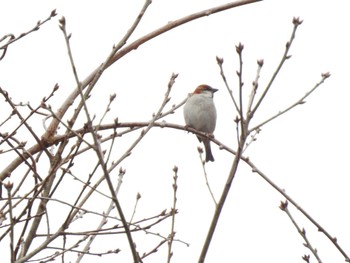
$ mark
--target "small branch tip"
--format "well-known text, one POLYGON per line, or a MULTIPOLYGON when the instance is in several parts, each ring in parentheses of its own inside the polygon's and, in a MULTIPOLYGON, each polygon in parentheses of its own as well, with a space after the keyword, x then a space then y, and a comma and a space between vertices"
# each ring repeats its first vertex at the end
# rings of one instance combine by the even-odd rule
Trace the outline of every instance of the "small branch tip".
POLYGON ((326 72, 321 74, 322 78, 326 79, 330 77, 331 76, 330 72, 326 72))
POLYGON ((173 167, 173 170, 176 174, 178 171, 178 167, 176 165, 173 167))
POLYGON ((65 28, 66 22, 65 18, 63 15, 59 20, 59 25, 61 29, 65 28))
POLYGON ((279 208, 284 211, 287 209, 288 205, 288 201, 287 200, 284 202, 281 201, 279 208))
POLYGON ((296 26, 298 26, 302 24, 303 20, 302 20, 298 17, 293 17, 293 24, 296 26))
POLYGON ((222 65, 224 61, 224 59, 217 56, 216 55, 216 60, 219 65, 222 65))
POLYGON ((244 45, 241 43, 239 43, 236 47, 236 52, 239 54, 241 54, 244 48, 244 45))

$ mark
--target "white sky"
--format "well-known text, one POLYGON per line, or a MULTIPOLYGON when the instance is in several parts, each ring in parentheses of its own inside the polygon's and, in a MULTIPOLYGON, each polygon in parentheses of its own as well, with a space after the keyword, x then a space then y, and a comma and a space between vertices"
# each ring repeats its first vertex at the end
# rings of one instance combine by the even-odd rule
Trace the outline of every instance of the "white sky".
MULTIPOLYGON (((304 20, 298 31, 291 51, 292 57, 285 66, 256 117, 256 124, 284 108, 302 96, 321 79, 321 73, 329 71, 332 75, 304 104, 264 127, 256 142, 251 145, 246 154, 259 168, 290 195, 338 240, 340 245, 349 253, 350 235, 348 201, 350 196, 349 191, 348 151, 350 143, 348 133, 349 94, 348 71, 350 57, 348 0, 327 1, 323 0, 267 0, 262 2, 237 8, 194 21, 154 39, 127 55, 106 71, 89 102, 92 111, 100 117, 110 94, 117 93, 117 98, 106 121, 118 117, 120 121, 147 121, 160 105, 172 72, 180 73, 172 92, 170 105, 179 102, 199 84, 205 83, 219 89, 215 98, 219 118, 214 137, 231 147, 235 148, 234 108, 220 76, 215 56, 223 57, 225 70, 233 90, 237 87, 236 69, 239 61, 234 48, 241 41, 245 47, 243 52, 245 88, 250 92, 250 86, 255 76, 257 59, 264 59, 260 87, 265 86, 280 60, 293 27, 291 18, 298 16, 304 20)), ((0 8, 0 36, 10 33, 18 35, 34 26, 37 20, 44 20, 55 7, 58 15, 38 31, 11 45, 5 58, 0 63, 0 86, 9 92, 15 101, 28 101, 35 105, 50 92, 56 82, 61 88, 49 103, 56 109, 75 86, 62 33, 58 27, 58 19, 64 14, 67 22, 67 31, 72 33, 71 46, 81 81, 106 58, 112 47, 128 29, 144 1, 125 4, 112 1, 64 1, 9 1, 0 8)), ((172 203, 172 167, 179 166, 178 193, 178 208, 180 212, 176 220, 176 237, 190 244, 190 248, 175 242, 173 262, 196 262, 214 210, 214 206, 206 187, 197 152, 198 141, 193 135, 180 131, 154 129, 122 165, 127 170, 120 194, 121 202, 127 215, 131 215, 137 191, 142 195, 136 217, 142 218, 170 207, 172 203)), ((303 262, 300 256, 311 253, 302 245, 303 241, 288 218, 278 207, 282 197, 242 163, 226 203, 207 257, 207 262, 303 262)), ((191 1, 154 0, 131 41, 175 19, 226 2, 221 0, 191 1)), ((298 212, 290 206, 291 211, 318 251, 324 262, 344 262, 343 258, 330 242, 298 212)), ((206 165, 208 176, 218 200, 234 157, 212 145, 215 162, 206 165)), ((125 237, 113 237, 108 242, 94 242, 92 250, 98 251, 120 247, 124 252, 114 257, 124 263, 130 257, 129 252, 119 239, 125 237)), ((147 262, 164 262, 167 250, 164 246, 157 254, 149 258, 147 262)), ((165 121, 184 124, 181 109, 165 121)), ((149 244, 139 236, 135 239, 142 252, 149 244)), ((130 142, 129 137, 118 148, 115 159, 130 142)), ((8 247, 0 245, 1 255, 8 254, 8 247)), ((163 234, 170 228, 170 220, 164 224, 163 234)), ((86 257, 84 262, 96 262, 96 257, 86 257)), ((0 112, 9 110, 2 100, 0 112)), ((113 258, 107 256, 100 261, 108 262, 113 258)), ((41 133, 43 128, 38 124, 37 131, 41 133)), ((107 209, 100 202, 101 209, 107 209)), ((75 261, 75 255, 68 259, 75 261)))

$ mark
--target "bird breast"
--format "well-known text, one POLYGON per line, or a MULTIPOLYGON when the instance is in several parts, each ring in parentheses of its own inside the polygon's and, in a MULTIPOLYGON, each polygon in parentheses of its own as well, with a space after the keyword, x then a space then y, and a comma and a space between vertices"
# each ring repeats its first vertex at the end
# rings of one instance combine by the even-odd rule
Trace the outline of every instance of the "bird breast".
POLYGON ((184 107, 184 118, 187 125, 200 131, 208 133, 213 133, 215 129, 216 121, 216 109, 212 98, 210 97, 198 94, 194 94, 189 97, 184 107))

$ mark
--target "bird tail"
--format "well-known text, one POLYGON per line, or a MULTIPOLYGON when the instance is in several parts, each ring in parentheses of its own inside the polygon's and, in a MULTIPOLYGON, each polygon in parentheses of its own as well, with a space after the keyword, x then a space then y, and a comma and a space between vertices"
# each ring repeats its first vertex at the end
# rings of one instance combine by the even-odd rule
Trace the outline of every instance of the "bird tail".
POLYGON ((207 139, 203 140, 203 142, 205 147, 206 155, 206 162, 213 161, 214 161, 214 158, 211 151, 210 141, 207 139))

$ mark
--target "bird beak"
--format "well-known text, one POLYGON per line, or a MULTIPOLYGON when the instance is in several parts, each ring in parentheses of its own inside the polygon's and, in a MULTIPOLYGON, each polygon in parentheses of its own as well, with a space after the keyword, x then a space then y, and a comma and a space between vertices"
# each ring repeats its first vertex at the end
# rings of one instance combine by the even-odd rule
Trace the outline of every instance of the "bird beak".
POLYGON ((218 89, 212 88, 211 89, 213 93, 214 93, 218 91, 218 89))

